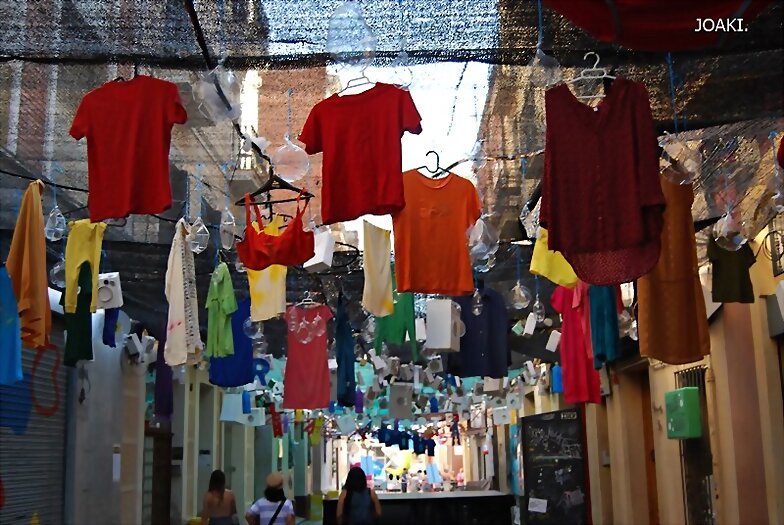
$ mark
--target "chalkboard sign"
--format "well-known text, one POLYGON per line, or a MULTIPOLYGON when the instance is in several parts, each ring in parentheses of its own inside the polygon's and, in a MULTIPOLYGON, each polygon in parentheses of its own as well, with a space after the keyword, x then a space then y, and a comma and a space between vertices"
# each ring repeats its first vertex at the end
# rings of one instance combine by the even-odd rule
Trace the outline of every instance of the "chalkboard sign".
POLYGON ((522 513, 526 518, 525 523, 536 524, 583 524, 587 522, 588 494, 584 463, 584 451, 582 421, 579 409, 570 409, 531 416, 522 418, 521 433, 523 457, 525 496, 526 505, 522 513))

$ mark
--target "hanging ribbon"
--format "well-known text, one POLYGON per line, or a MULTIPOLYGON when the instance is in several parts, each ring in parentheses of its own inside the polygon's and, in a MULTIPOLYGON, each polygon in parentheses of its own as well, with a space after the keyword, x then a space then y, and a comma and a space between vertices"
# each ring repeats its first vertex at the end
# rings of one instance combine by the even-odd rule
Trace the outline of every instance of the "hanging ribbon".
POLYGON ((274 404, 270 405, 269 409, 271 417, 274 437, 283 437, 283 430, 281 416, 274 404))
POLYGON ((668 68, 671 102, 673 113, 674 132, 676 133, 679 131, 676 96, 676 83, 672 55, 668 51, 666 58, 668 68))

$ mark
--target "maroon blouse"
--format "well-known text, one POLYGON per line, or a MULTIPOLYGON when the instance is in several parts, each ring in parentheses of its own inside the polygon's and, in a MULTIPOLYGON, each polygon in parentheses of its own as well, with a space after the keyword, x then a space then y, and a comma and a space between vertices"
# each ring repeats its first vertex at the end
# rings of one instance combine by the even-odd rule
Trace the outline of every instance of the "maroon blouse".
POLYGON ((659 181, 657 142, 646 89, 643 84, 618 77, 596 109, 580 102, 565 83, 549 89, 545 94, 546 116, 546 141, 540 222, 548 231, 549 248, 562 253, 580 279, 590 284, 609 285, 631 281, 649 272, 658 262, 663 211, 665 203, 659 181))

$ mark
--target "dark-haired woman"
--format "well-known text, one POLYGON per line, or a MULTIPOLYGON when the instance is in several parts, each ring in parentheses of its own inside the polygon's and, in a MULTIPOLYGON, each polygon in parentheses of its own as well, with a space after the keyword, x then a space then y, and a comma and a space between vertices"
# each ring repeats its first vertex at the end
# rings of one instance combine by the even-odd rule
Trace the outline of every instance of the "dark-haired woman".
POLYGON ((201 525, 232 525, 237 523, 237 514, 235 497, 232 491, 225 488, 226 483, 225 474, 220 470, 216 470, 212 472, 209 482, 208 490, 203 499, 203 507, 201 515, 201 525))
POLYGON ((366 474, 358 466, 350 469, 343 489, 338 500, 336 516, 338 525, 373 525, 381 515, 381 506, 375 491, 367 486, 366 474))

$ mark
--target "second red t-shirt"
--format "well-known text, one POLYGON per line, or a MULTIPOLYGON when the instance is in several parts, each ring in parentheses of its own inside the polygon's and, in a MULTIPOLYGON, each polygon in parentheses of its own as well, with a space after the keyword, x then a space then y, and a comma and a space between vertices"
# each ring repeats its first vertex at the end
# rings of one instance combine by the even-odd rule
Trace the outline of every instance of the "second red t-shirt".
POLYGON ((86 136, 88 151, 88 205, 91 221, 95 222, 110 218, 122 218, 132 213, 139 214, 159 213, 169 208, 172 200, 169 172, 169 151, 173 124, 185 124, 187 117, 176 84, 140 74, 131 80, 109 82, 85 95, 78 108, 69 135, 78 140, 86 136))
POLYGON ((355 219, 366 214, 382 215, 396 212, 405 206, 401 173, 401 136, 406 131, 416 134, 421 132, 421 118, 408 91, 389 84, 379 83, 372 88, 359 94, 340 96, 336 94, 320 102, 311 110, 299 138, 304 143, 309 154, 323 152, 322 181, 322 217, 324 225, 355 219))

